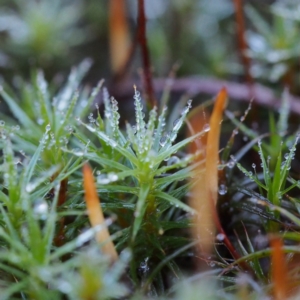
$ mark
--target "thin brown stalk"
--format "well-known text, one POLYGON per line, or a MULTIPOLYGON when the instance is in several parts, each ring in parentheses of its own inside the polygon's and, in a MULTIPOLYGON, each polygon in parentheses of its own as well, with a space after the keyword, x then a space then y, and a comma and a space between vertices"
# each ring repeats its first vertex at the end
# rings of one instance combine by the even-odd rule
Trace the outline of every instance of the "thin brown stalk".
POLYGON ((242 0, 233 0, 235 9, 237 32, 238 46, 242 62, 245 70, 246 80, 248 84, 252 84, 253 80, 250 73, 250 59, 246 54, 247 47, 247 43, 245 37, 245 26, 243 10, 243 5, 242 0))
MULTIPOLYGON (((196 237, 200 237, 198 249, 208 255, 212 250, 215 236, 216 218, 217 218, 215 205, 217 201, 218 185, 218 169, 219 153, 220 123, 222 119, 223 111, 225 107, 227 98, 227 93, 224 87, 217 96, 213 111, 209 123, 210 129, 207 135, 207 140, 202 140, 202 147, 206 154, 205 157, 205 164, 200 164, 198 171, 199 177, 192 191, 193 196, 191 200, 191 204, 199 214, 195 219, 196 227, 195 225, 194 234, 196 237)), ((197 131, 202 129, 199 125, 201 122, 196 121, 195 123, 197 131)))
POLYGON ((144 0, 138 0, 138 25, 139 31, 138 38, 141 49, 143 65, 143 71, 145 87, 147 99, 150 104, 152 107, 156 105, 156 100, 154 94, 154 90, 152 80, 151 64, 150 60, 150 56, 147 43, 146 32, 146 22, 145 9, 144 0))
MULTIPOLYGON (((61 181, 60 186, 57 206, 60 207, 66 202, 67 198, 67 192, 68 182, 68 178, 66 178, 61 181)), ((63 216, 59 221, 58 233, 57 234, 54 241, 56 246, 62 246, 65 240, 65 235, 64 231, 65 223, 65 219, 63 216)))

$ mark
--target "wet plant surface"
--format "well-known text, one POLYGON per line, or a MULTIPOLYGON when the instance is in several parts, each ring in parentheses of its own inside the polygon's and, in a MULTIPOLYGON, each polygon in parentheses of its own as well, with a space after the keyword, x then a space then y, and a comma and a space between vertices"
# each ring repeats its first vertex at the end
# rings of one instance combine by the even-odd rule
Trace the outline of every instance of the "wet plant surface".
MULTIPOLYGON (((300 212, 299 197, 299 105, 296 69, 298 65, 299 42, 296 35, 299 19, 293 12, 299 6, 277 2, 262 9, 249 4, 242 6, 241 1, 223 1, 219 9, 214 9, 205 1, 182 4, 157 4, 160 10, 166 11, 166 22, 174 25, 168 14, 174 13, 180 21, 190 19, 177 33, 188 49, 185 54, 179 47, 170 50, 170 56, 179 54, 186 63, 181 69, 175 64, 167 78, 153 78, 152 66, 163 72, 165 57, 160 57, 164 34, 154 21, 146 28, 147 18, 151 19, 151 10, 143 0, 128 6, 137 12, 135 39, 128 43, 129 28, 123 5, 117 6, 111 1, 108 6, 111 67, 113 74, 106 84, 103 79, 93 86, 85 83, 93 65, 92 59, 84 59, 71 70, 68 76, 47 77, 54 71, 48 64, 60 63, 65 68, 67 49, 84 44, 93 37, 93 26, 78 28, 92 18, 92 10, 98 8, 92 1, 85 6, 79 1, 62 5, 57 1, 52 5, 41 0, 34 13, 30 8, 34 4, 31 0, 25 5, 4 3, 9 10, 6 16, 0 12, 0 33, 6 31, 5 46, 0 53, 9 57, 11 63, 17 53, 15 46, 20 43, 24 48, 18 69, 21 73, 27 58, 35 57, 40 70, 32 70, 30 79, 11 75, 11 69, 1 78, 0 145, 0 299, 291 299, 299 299, 300 212), (204 10, 211 19, 206 21, 221 27, 214 33, 201 32, 201 39, 187 29, 191 26, 198 27, 193 11, 204 10), (176 73, 186 74, 199 67, 203 72, 216 74, 227 81, 200 77, 176 77, 176 73), (227 31, 227 24, 236 25, 237 52, 227 56, 221 45, 227 45, 231 50, 233 37, 227 31), (186 53, 195 52, 190 42, 194 37, 202 46, 204 61, 193 60, 186 53), (138 76, 129 77, 130 67, 135 66, 138 48, 143 69, 138 76), (22 23, 27 29, 16 38, 13 23, 22 23), (4 28, 6 17, 15 20, 4 28), (67 12, 67 20, 60 17, 62 12, 67 12), (65 46, 63 38, 74 42, 65 46), (45 11, 49 11, 49 18, 43 19, 45 11), (116 50, 121 46, 127 56, 116 50), (237 18, 233 23, 228 19, 233 15, 237 18), (39 52, 40 37, 44 48, 39 52), (57 27, 51 25, 58 17, 57 27)), ((162 18, 159 9, 154 18, 162 18)))
MULTIPOLYGON (((273 270, 279 262, 279 274, 285 260, 294 265, 297 258, 297 229, 299 225, 297 191, 300 185, 293 166, 297 166, 296 151, 299 137, 298 133, 287 134, 289 108, 284 100, 278 117, 271 115, 269 132, 263 133, 247 127, 247 120, 251 107, 238 117, 227 108, 224 117, 222 111, 227 96, 225 88, 218 96, 210 121, 201 109, 202 120, 193 119, 191 99, 180 109, 174 121, 169 122, 170 110, 166 106, 148 111, 139 91, 133 88, 133 101, 135 109, 135 120, 133 124, 127 122, 124 130, 119 127, 120 117, 118 103, 101 83, 90 92, 79 87, 80 80, 89 65, 84 62, 72 72, 65 86, 53 97, 41 72, 37 74, 33 85, 26 84, 20 93, 21 100, 15 99, 4 86, 0 92, 16 121, 4 115, 1 124, 1 146, 3 150, 1 200, 1 264, 5 296, 40 298, 47 294, 50 299, 67 296, 72 299, 134 297, 156 297, 164 294, 180 299, 186 285, 196 293, 201 291, 219 297, 232 297, 246 289, 248 295, 255 298, 264 297, 274 289, 275 280, 273 270), (89 107, 100 92, 102 95, 104 106, 97 105, 94 114, 89 107), (218 145, 221 127, 232 133, 218 145), (25 99, 30 96, 37 99, 33 106, 28 107, 25 99), (214 284, 199 287, 197 281, 213 280, 214 284), (190 133, 187 138, 178 138, 178 133, 184 129, 190 133), (249 165, 248 154, 255 161, 249 165), (218 286, 219 293, 214 293, 214 286, 218 286), (284 252, 290 254, 282 260, 284 252), (273 250, 273 240, 278 250, 273 250), (142 294, 137 296, 135 290, 142 294)), ((296 269, 292 269, 293 278, 283 289, 296 284, 296 269)))

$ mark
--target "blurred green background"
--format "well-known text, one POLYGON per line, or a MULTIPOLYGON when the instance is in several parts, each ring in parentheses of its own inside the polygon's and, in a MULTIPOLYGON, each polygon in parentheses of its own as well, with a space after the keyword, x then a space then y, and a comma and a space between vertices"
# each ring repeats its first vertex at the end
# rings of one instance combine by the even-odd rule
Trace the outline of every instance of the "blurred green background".
MULTIPOLYGON (((101 78, 110 79, 111 75, 109 41, 109 0, 0 0, 0 71, 2 77, 9 81, 14 80, 20 75, 29 77, 31 68, 42 68, 48 80, 53 78, 59 80, 61 74, 66 74, 72 66, 76 65, 87 57, 92 59, 93 67, 86 80, 92 84, 101 78)), ((235 16, 234 0, 145 0, 147 23, 147 34, 154 76, 166 77, 175 63, 179 63, 178 76, 199 75, 235 80, 242 80, 244 73, 237 42, 237 26, 235 16)), ((249 46, 246 53, 251 59, 251 74, 254 79, 270 85, 281 83, 288 84, 294 93, 298 94, 297 82, 298 78, 297 69, 299 65, 300 41, 298 37, 300 26, 300 2, 287 1, 242 1, 246 27, 245 35, 249 46)), ((137 30, 137 0, 124 0, 126 4, 126 18, 128 22, 131 41, 133 41, 137 30)), ((136 74, 138 69, 142 67, 139 51, 136 50, 129 74, 136 74)))

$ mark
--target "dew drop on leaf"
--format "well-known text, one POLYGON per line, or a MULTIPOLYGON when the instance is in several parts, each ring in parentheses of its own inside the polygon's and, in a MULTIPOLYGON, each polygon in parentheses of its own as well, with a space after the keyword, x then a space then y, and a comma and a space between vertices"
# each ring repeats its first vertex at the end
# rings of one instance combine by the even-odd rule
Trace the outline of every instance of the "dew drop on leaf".
POLYGON ((173 156, 169 158, 167 163, 168 167, 170 165, 176 164, 180 162, 180 160, 177 156, 173 156))
POLYGON ((176 119, 173 123, 173 129, 174 131, 178 131, 182 125, 182 120, 183 119, 180 118, 176 119))
POLYGON ((235 166, 235 162, 232 160, 227 163, 227 167, 231 169, 235 166))
POLYGON ((109 172, 107 176, 108 178, 111 182, 119 180, 118 179, 118 175, 114 173, 111 172, 110 174, 109 172))
POLYGON ((162 148, 163 147, 166 145, 168 137, 165 135, 166 136, 162 136, 160 140, 160 144, 162 148))
POLYGON ((97 176, 97 183, 100 184, 109 184, 111 181, 106 174, 101 174, 97 176))
POLYGON ((210 129, 210 125, 209 124, 205 124, 203 127, 204 132, 208 132, 210 129))
POLYGON ((48 210, 48 203, 44 200, 37 200, 34 205, 33 210, 33 212, 36 218, 38 219, 45 220, 47 218, 48 210))
POLYGON ((225 239, 225 235, 223 233, 219 233, 218 235, 217 233, 216 239, 219 241, 223 241, 225 239))
POLYGON ((219 190, 218 191, 220 195, 225 195, 227 193, 227 189, 226 185, 222 184, 219 186, 219 190))

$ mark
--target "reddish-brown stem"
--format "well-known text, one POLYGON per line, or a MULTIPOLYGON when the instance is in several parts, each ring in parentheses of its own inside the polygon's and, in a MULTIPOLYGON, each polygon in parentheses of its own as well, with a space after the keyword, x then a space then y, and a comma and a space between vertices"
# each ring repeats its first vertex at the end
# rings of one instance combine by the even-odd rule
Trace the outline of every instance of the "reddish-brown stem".
MULTIPOLYGON (((224 240, 223 241, 225 245, 231 254, 234 259, 237 260, 241 258, 240 254, 238 253, 232 244, 222 226, 220 222, 218 214, 213 198, 211 198, 211 202, 210 200, 212 206, 211 210, 213 214, 213 219, 218 233, 222 234, 224 236, 224 240)), ((246 262, 242 262, 238 265, 244 270, 249 270, 249 267, 246 262)))
POLYGON ((243 11, 243 5, 242 0, 234 0, 235 12, 236 18, 237 30, 238 46, 242 62, 244 66, 245 70, 246 80, 249 85, 253 82, 250 72, 250 60, 248 56, 245 53, 247 49, 247 44, 245 38, 245 27, 243 11))
MULTIPOLYGON (((68 182, 68 178, 66 178, 61 181, 61 183, 58 197, 58 201, 57 206, 59 207, 63 205, 66 201, 67 197, 67 190, 68 182)), ((61 218, 59 221, 59 229, 54 241, 56 246, 61 246, 64 242, 65 238, 64 231, 65 222, 65 218, 61 218)))
POLYGON ((139 29, 138 38, 141 49, 143 65, 143 72, 145 84, 145 87, 147 98, 151 106, 157 105, 156 104, 156 99, 155 99, 153 86, 152 79, 151 68, 150 57, 148 49, 146 34, 146 18, 145 13, 144 0, 138 0, 138 27, 139 29))

